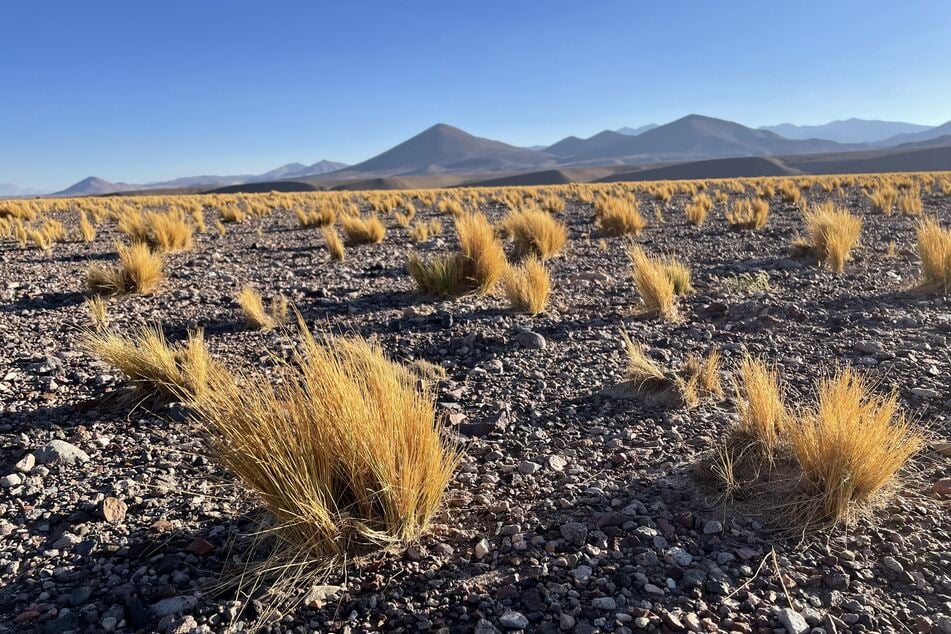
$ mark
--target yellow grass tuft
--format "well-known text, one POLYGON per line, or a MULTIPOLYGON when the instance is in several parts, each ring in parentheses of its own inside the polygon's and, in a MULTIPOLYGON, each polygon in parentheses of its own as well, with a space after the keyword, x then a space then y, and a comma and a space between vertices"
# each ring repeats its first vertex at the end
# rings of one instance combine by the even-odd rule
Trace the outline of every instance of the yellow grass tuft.
POLYGON ((509 213, 503 220, 502 226, 515 242, 515 257, 522 257, 528 255, 535 255, 544 260, 555 256, 561 253, 567 241, 567 227, 556 219, 550 214, 537 208, 529 208, 509 213))
POLYGON ((769 205, 767 201, 762 199, 757 198, 753 199, 744 198, 735 201, 730 211, 726 212, 726 218, 732 229, 740 230, 754 230, 762 228, 767 222, 769 210, 769 205))
POLYGON ((466 278, 479 293, 486 294, 492 292, 506 269, 507 263, 503 247, 488 219, 482 213, 464 214, 457 218, 455 224, 459 240, 461 253, 466 262, 466 278))
POLYGON ((789 415, 784 401, 782 385, 775 367, 768 366, 765 361, 746 355, 738 367, 739 377, 735 386, 737 394, 737 407, 739 418, 739 430, 745 441, 755 444, 758 450, 771 461, 780 443, 782 436, 789 424, 789 415))
POLYGON ((99 331, 104 330, 109 324, 108 309, 106 302, 102 297, 97 295, 86 299, 85 303, 90 320, 93 329, 99 331))
POLYGON ((347 215, 341 216, 340 222, 349 245, 353 245, 379 243, 383 241, 386 233, 386 227, 377 215, 347 215))
POLYGON ((868 196, 870 202, 874 211, 888 216, 892 215, 896 203, 899 195, 898 190, 893 187, 880 187, 870 194, 868 196))
POLYGON ((274 531, 284 552, 280 560, 339 565, 350 554, 406 543, 424 534, 439 506, 459 459, 458 451, 443 438, 443 421, 437 417, 434 398, 428 391, 418 391, 405 368, 389 360, 378 346, 362 339, 330 338, 324 345, 317 342, 301 321, 302 341, 292 362, 280 362, 274 372, 277 380, 272 382, 262 374, 236 376, 214 365, 208 377, 208 389, 189 403, 199 424, 206 427, 213 457, 256 495, 275 520, 274 531))
POLYGON ((674 290, 674 294, 680 296, 692 293, 694 289, 691 280, 691 272, 688 266, 684 262, 677 258, 673 257, 668 257, 663 261, 663 265, 665 273, 673 285, 674 290))
POLYGON ((133 292, 141 294, 150 294, 155 291, 165 277, 162 270, 163 264, 161 256, 152 252, 145 243, 136 242, 129 245, 116 245, 120 262, 119 267, 105 267, 95 264, 89 267, 87 274, 87 289, 95 295, 117 295, 133 292))
POLYGON ((642 300, 646 313, 671 318, 676 317, 677 313, 674 301, 675 293, 675 285, 668 273, 664 262, 650 257, 639 247, 632 247, 629 251, 629 255, 632 265, 632 273, 636 288, 642 300))
POLYGON ((443 223, 438 220, 431 220, 429 221, 420 221, 413 225, 409 230, 409 235, 412 241, 417 242, 427 242, 431 237, 442 233, 443 229, 443 223))
POLYGON ((907 191, 898 198, 897 205, 899 210, 903 215, 918 216, 922 214, 923 210, 923 205, 918 191, 907 191))
POLYGON ((505 294, 514 309, 534 316, 544 312, 551 290, 551 281, 549 272, 543 263, 534 256, 530 256, 517 266, 509 267, 503 277, 503 286, 505 294))
POLYGON ((901 468, 923 443, 921 434, 913 430, 899 410, 897 397, 894 393, 886 397, 873 394, 865 378, 848 368, 819 383, 815 409, 805 413, 798 424, 789 427, 788 436, 808 488, 815 497, 819 518, 832 521, 849 520, 856 506, 868 502, 892 484, 901 468))
POLYGON ((249 325, 259 330, 269 330, 285 322, 287 317, 288 307, 288 300, 281 295, 277 295, 272 298, 270 307, 266 308, 260 294, 250 286, 244 286, 235 299, 241 308, 249 325))
POLYGON ((202 332, 190 333, 186 342, 173 346, 168 345, 161 328, 157 327, 145 327, 139 334, 129 336, 110 332, 86 335, 81 346, 88 352, 116 368, 128 376, 140 400, 154 399, 159 402, 170 402, 198 396, 203 394, 209 372, 216 367, 206 349, 202 332))
POLYGON ((921 222, 917 229, 917 243, 922 265, 923 288, 936 291, 945 294, 951 293, 951 230, 941 227, 937 220, 929 218, 921 222))
POLYGON ((816 206, 804 215, 811 249, 819 261, 824 263, 837 273, 843 272, 849 252, 858 241, 861 233, 862 219, 853 215, 847 210, 838 207, 830 202, 816 206))
POLYGON ((81 236, 85 242, 91 242, 95 239, 97 232, 95 227, 89 219, 85 211, 80 211, 79 216, 79 227, 81 236))
POLYGON ((332 227, 324 227, 321 232, 331 257, 334 261, 342 262, 345 258, 345 249, 344 244, 336 230, 332 227))
POLYGON ((599 199, 596 204, 596 221, 603 233, 609 236, 632 235, 636 236, 647 226, 647 222, 639 211, 636 200, 625 198, 610 197, 599 199))
POLYGON ((162 251, 179 251, 188 250, 192 248, 195 227, 185 217, 181 211, 169 211, 171 212, 149 214, 147 221, 148 227, 148 242, 155 249, 162 251))

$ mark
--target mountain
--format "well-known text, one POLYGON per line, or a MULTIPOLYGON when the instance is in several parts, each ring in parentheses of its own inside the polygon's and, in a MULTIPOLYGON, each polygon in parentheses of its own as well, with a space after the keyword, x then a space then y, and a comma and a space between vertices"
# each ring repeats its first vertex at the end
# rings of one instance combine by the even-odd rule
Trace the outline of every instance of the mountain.
POLYGON ((652 162, 733 157, 830 152, 852 149, 845 145, 817 139, 803 140, 789 140, 767 130, 757 130, 729 121, 698 115, 690 115, 634 136, 605 131, 588 139, 567 138, 546 149, 546 153, 557 154, 564 162, 579 164, 594 164, 598 162, 652 162))
POLYGON ((615 132, 622 134, 631 136, 635 136, 652 129, 658 127, 658 124, 651 123, 640 126, 636 128, 624 127, 617 129, 615 132))
POLYGON ((39 189, 19 186, 12 183, 0 183, 0 197, 15 197, 34 196, 43 194, 45 192, 39 189))
POLYGON ((846 120, 838 120, 819 125, 796 125, 788 123, 784 123, 772 126, 764 126, 759 129, 773 132, 789 139, 799 140, 810 139, 821 139, 844 143, 875 143, 900 134, 923 132, 931 128, 931 126, 900 122, 851 118, 846 120))
POLYGON ((120 183, 113 183, 97 177, 90 176, 61 191, 51 194, 53 196, 86 196, 108 194, 137 188, 139 186, 120 183))
POLYGON ((319 175, 334 172, 346 168, 347 164, 325 160, 322 160, 309 166, 299 163, 288 163, 268 172, 255 176, 250 178, 254 182, 285 179, 319 175))
POLYGON ((444 124, 437 124, 384 152, 363 162, 348 168, 346 172, 363 173, 369 172, 384 175, 397 175, 421 170, 480 171, 492 171, 526 169, 552 163, 552 158, 544 153, 514 146, 501 142, 471 135, 458 128, 444 124))
POLYGON ((886 146, 894 146, 909 143, 916 143, 933 140, 946 135, 951 134, 951 120, 945 123, 919 132, 899 134, 888 138, 881 141, 879 145, 886 146))
POLYGON ((347 167, 344 163, 322 160, 310 165, 299 163, 289 163, 264 173, 255 175, 232 175, 228 176, 208 175, 191 176, 142 184, 114 183, 95 177, 89 177, 51 196, 75 196, 98 195, 123 192, 180 189, 211 189, 243 184, 275 181, 321 175, 331 173, 347 167))

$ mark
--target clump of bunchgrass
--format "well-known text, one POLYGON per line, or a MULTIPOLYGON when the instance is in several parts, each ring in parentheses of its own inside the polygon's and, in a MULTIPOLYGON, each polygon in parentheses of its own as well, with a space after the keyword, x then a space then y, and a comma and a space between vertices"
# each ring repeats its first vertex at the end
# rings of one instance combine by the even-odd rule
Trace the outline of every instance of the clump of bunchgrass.
POLYGON ((506 296, 514 309, 534 316, 544 312, 551 290, 551 281, 549 271, 541 261, 533 256, 529 256, 519 265, 509 267, 503 277, 503 288, 506 296))
POLYGON ((280 587, 309 574, 317 575, 342 566, 351 557, 382 548, 401 546, 421 536, 431 523, 458 462, 459 452, 443 435, 444 421, 437 415, 434 396, 427 390, 419 390, 406 368, 388 359, 379 346, 359 338, 328 337, 320 344, 301 321, 301 342, 291 361, 278 360, 269 377, 261 373, 235 373, 213 365, 205 391, 188 402, 197 424, 205 429, 212 457, 254 494, 269 514, 268 532, 275 544, 269 559, 244 570, 241 576, 250 585, 266 582, 280 587))
POLYGON ((810 240, 805 244, 820 262, 824 263, 832 270, 838 273, 843 272, 849 252, 858 241, 861 233, 862 219, 830 202, 816 206, 805 214, 806 229, 810 240))
POLYGON ((632 247, 629 251, 629 255, 632 265, 632 274, 637 291, 641 298, 645 314, 662 316, 668 318, 673 318, 677 316, 675 301, 675 283, 672 279, 663 260, 650 257, 639 247, 632 247))
POLYGON ((275 295, 271 300, 269 307, 265 307, 263 298, 252 286, 244 286, 235 299, 241 308, 249 325, 260 330, 270 330, 286 321, 288 309, 288 300, 282 295, 275 295))
POLYGON ((945 294, 951 293, 951 230, 942 227, 936 219, 928 218, 920 223, 916 232, 918 249, 921 260, 922 278, 921 288, 925 290, 934 291, 945 294))
POLYGON ((96 264, 91 265, 87 272, 87 288, 92 294, 109 296, 129 293, 150 294, 156 290, 164 278, 162 256, 152 252, 145 243, 136 242, 129 245, 116 244, 120 262, 118 267, 106 267, 96 264))
POLYGON ((596 222, 604 234, 610 236, 632 235, 636 236, 647 226, 647 222, 641 214, 636 200, 631 198, 610 197, 598 199, 596 203, 596 222))
POLYGON ((767 222, 769 210, 769 205, 767 201, 759 198, 750 199, 748 198, 743 198, 735 201, 731 209, 726 214, 726 218, 731 228, 737 230, 756 230, 762 228, 767 222))
POLYGON ((382 242, 386 233, 386 227, 380 218, 376 215, 364 215, 349 214, 341 216, 340 223, 346 237, 347 243, 351 245, 369 244, 382 242))
POLYGON ((556 219, 549 213, 537 208, 528 208, 509 213, 502 221, 502 226, 515 243, 515 257, 521 257, 531 254, 535 255, 544 260, 555 256, 561 253, 567 241, 567 227, 556 219))

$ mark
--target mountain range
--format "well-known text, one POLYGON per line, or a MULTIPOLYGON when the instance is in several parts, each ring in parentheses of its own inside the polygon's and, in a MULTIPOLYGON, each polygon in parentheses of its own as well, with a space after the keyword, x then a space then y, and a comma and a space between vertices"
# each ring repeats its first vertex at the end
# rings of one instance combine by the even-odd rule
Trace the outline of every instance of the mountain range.
POLYGON ((292 162, 259 175, 195 176, 142 184, 112 183, 93 176, 53 195, 71 196, 150 191, 266 191, 273 189, 435 187, 510 179, 556 182, 589 178, 610 178, 617 174, 644 175, 654 166, 669 171, 674 164, 698 163, 712 173, 755 172, 811 173, 809 168, 794 167, 809 162, 795 157, 833 157, 829 161, 813 160, 808 165, 842 170, 851 159, 871 160, 868 170, 879 164, 902 164, 897 158, 881 159, 916 152, 915 169, 950 169, 944 162, 944 147, 951 147, 951 122, 934 127, 897 122, 851 119, 818 126, 794 126, 787 124, 755 129, 731 121, 692 114, 666 124, 606 130, 586 138, 570 136, 548 146, 520 147, 473 135, 447 124, 438 124, 375 156, 354 165, 323 161, 310 165, 292 162))

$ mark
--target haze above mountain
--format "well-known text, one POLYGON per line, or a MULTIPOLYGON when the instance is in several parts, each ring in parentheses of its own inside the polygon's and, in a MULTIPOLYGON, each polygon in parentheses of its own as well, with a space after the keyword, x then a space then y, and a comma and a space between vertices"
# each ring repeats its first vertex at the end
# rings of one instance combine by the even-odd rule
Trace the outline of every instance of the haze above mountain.
POLYGON ((201 191, 231 186, 286 181, 302 181, 311 186, 324 186, 329 183, 365 181, 372 184, 374 178, 427 179, 434 183, 458 181, 458 174, 485 177, 543 170, 638 165, 731 158, 789 156, 855 152, 908 144, 944 145, 943 136, 951 134, 951 122, 933 128, 907 123, 851 119, 818 126, 794 126, 787 124, 755 129, 731 121, 693 114, 666 124, 606 130, 587 138, 569 136, 547 147, 527 148, 476 136, 448 124, 438 124, 375 156, 351 166, 324 160, 314 164, 289 163, 262 174, 225 176, 194 176, 143 184, 112 183, 99 178, 90 177, 54 195, 86 195, 164 189, 191 189, 201 191), (818 133, 842 139, 878 139, 873 142, 842 141, 817 137, 818 133), (782 129, 797 139, 777 133, 774 129, 782 129))
POLYGON ((772 126, 763 126, 758 129, 771 131, 789 139, 822 139, 834 141, 841 143, 875 143, 887 140, 900 134, 917 133, 930 130, 931 126, 900 122, 851 118, 844 120, 838 120, 819 125, 796 125, 788 123, 784 123, 772 126))

